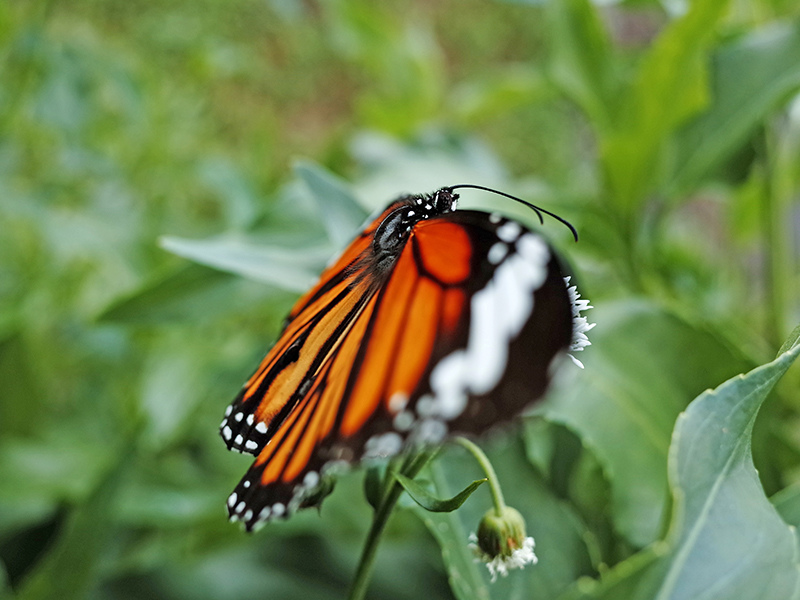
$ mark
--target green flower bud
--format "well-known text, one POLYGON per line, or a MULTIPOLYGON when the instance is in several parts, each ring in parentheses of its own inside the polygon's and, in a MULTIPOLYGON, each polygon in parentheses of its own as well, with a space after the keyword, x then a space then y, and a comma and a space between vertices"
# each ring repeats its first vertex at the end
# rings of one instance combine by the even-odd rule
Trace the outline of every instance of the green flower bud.
POLYGON ((476 555, 481 561, 485 562, 490 573, 492 582, 496 580, 498 574, 506 576, 509 569, 522 568, 527 564, 536 564, 538 560, 533 550, 535 544, 532 537, 526 537, 526 531, 525 522, 522 516, 516 509, 505 506, 499 516, 494 508, 486 512, 479 525, 477 536, 472 535, 473 542, 472 547, 476 555))

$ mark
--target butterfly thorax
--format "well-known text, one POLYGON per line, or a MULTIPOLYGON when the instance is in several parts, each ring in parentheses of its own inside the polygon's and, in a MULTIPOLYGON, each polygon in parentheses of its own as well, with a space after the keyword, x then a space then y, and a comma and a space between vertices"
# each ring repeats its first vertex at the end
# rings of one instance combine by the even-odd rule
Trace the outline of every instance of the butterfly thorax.
POLYGON ((448 188, 443 188, 433 193, 406 196, 394 202, 394 207, 381 222, 374 234, 372 245, 374 274, 382 273, 390 269, 408 239, 413 228, 420 221, 445 214, 455 210, 459 196, 455 194, 448 188))

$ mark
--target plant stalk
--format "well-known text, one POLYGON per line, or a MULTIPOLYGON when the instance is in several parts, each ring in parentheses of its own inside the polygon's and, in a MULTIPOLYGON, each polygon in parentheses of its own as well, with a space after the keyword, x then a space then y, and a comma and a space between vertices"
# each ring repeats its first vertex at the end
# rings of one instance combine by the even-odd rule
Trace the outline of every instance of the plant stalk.
MULTIPOLYGON (((349 600, 361 600, 365 598, 369 582, 374 565, 377 549, 384 529, 399 499, 403 492, 403 488, 395 478, 396 465, 390 464, 386 471, 380 503, 375 512, 370 530, 369 530, 349 596, 349 600)), ((408 456, 400 467, 399 472, 412 480, 434 455, 436 451, 423 451, 419 453, 408 456)))

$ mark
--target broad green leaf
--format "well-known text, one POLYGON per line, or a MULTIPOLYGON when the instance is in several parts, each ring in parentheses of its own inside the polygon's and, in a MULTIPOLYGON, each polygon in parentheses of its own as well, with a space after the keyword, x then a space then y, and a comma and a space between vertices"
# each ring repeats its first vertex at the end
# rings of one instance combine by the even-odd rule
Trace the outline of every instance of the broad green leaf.
POLYGON ((800 354, 799 343, 773 361, 727 381, 717 388, 702 393, 677 420, 669 455, 669 482, 673 500, 672 518, 666 538, 642 554, 655 553, 656 558, 637 571, 628 568, 633 559, 621 564, 595 586, 585 582, 568 598, 619 598, 620 585, 631 591, 625 597, 634 600, 750 600, 796 598, 800 589, 800 550, 793 529, 786 524, 766 497, 752 461, 751 446, 752 430, 759 408, 773 387, 800 354))
POLYGON ((352 238, 364 221, 367 215, 367 211, 361 207, 344 182, 329 172, 314 164, 306 161, 300 161, 294 167, 295 173, 305 184, 316 202, 320 210, 320 217, 328 234, 330 240, 336 248, 344 247, 352 238))
POLYGON ((618 531, 634 546, 644 546, 656 540, 662 532, 668 506, 667 471, 667 456, 674 423, 678 415, 699 392, 748 367, 712 334, 650 304, 642 301, 624 301, 592 309, 590 318, 599 325, 589 334, 593 345, 580 356, 587 368, 579 373, 565 365, 565 375, 572 378, 555 388, 541 409, 547 419, 564 424, 577 434, 599 459, 611 484, 613 506, 612 517, 618 531))
POLYGON ((333 251, 330 246, 321 246, 292 249, 259 244, 236 237, 224 237, 202 240, 192 240, 174 237, 162 237, 160 246, 173 253, 205 265, 295 292, 304 292, 315 282, 324 264, 331 256, 333 251))
POLYGON ((712 104, 706 111, 679 131, 676 142, 676 155, 672 177, 678 192, 684 191, 738 150, 745 139, 764 119, 766 115, 800 87, 800 21, 793 23, 783 23, 763 28, 723 47, 714 54, 712 62, 712 104))
POLYGON ((475 480, 460 492, 449 498, 440 498, 426 489, 422 484, 399 473, 395 473, 395 477, 412 499, 421 507, 431 512, 451 512, 459 508, 479 486, 487 481, 486 479, 475 480))

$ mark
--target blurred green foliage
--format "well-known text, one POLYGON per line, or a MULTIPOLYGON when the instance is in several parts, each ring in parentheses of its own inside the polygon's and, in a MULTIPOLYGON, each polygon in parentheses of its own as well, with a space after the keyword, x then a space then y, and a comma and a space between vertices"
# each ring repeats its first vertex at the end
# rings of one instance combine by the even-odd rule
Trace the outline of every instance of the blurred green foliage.
MULTIPOLYGON (((0 2, 0 595, 24 598, 341 598, 346 592, 370 518, 359 471, 344 477, 323 507, 248 537, 225 520, 224 501, 249 462, 225 451, 215 431, 223 410, 272 340, 291 302, 367 213, 402 193, 462 182, 497 186, 556 211, 576 225, 583 239, 574 246, 560 226, 544 228, 575 267, 598 324, 581 373, 564 369, 547 400, 523 426, 486 441, 510 503, 524 513, 541 562, 492 585, 467 552, 466 538, 490 502, 481 488, 455 513, 432 515, 410 503, 395 515, 380 549, 371 594, 377 598, 696 598, 703 581, 697 563, 722 580, 746 575, 755 587, 713 587, 707 598, 756 598, 762 583, 775 599, 796 595, 797 543, 785 524, 800 525, 800 373, 790 369, 762 410, 750 437, 765 392, 789 367, 788 355, 688 404, 704 390, 770 361, 800 318, 800 103, 800 7, 787 0, 591 3, 587 0, 410 2, 259 0, 172 2, 77 0, 58 2, 0 2), (758 555, 734 552, 763 535, 758 555), (319 207, 319 197, 342 201, 319 207)), ((481 475, 460 451, 449 449, 427 477, 447 497, 481 475)), ((499 208, 495 199, 464 193, 465 205, 499 208)), ((501 209, 529 222, 532 216, 504 204, 501 209)))

